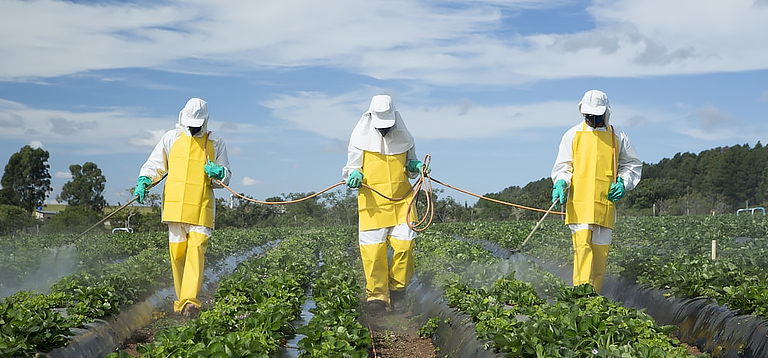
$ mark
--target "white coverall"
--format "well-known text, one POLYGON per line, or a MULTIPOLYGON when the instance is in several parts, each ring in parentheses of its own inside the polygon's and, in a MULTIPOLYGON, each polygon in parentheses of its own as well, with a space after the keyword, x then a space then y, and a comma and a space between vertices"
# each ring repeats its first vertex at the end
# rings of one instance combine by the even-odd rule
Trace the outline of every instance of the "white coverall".
POLYGON ((640 182, 641 176, 642 164, 626 133, 609 124, 610 106, 608 105, 605 117, 605 126, 592 128, 583 121, 569 129, 562 137, 558 153, 551 175, 553 184, 562 179, 568 184, 566 207, 566 222, 571 230, 574 249, 574 262, 573 285, 577 286, 586 283, 591 283, 599 294, 602 289, 609 248, 615 221, 615 205, 607 197, 610 186, 615 180, 613 169, 616 160, 617 175, 623 179, 626 191, 632 190, 640 182))
POLYGON ((363 183, 372 187, 390 198, 406 197, 400 201, 392 202, 382 197, 365 187, 360 187, 358 193, 359 229, 359 243, 366 279, 366 292, 368 302, 378 300, 390 305, 390 291, 403 292, 412 278, 414 265, 413 250, 413 241, 416 234, 408 225, 408 220, 414 222, 415 214, 412 210, 410 217, 406 217, 407 208, 411 201, 413 193, 408 194, 411 187, 409 180, 415 178, 419 173, 409 173, 406 168, 408 162, 417 160, 413 138, 404 123, 399 113, 390 102, 389 96, 379 95, 372 99, 371 108, 362 115, 351 135, 348 150, 348 161, 342 172, 343 179, 347 180, 353 169, 363 173, 363 183), (394 124, 383 137, 374 126, 375 117, 387 115, 394 120, 394 124), (379 100, 386 102, 384 106, 389 110, 389 114, 379 114, 374 110, 379 100), (387 253, 387 241, 393 250, 392 263, 388 264, 387 253))
POLYGON ((225 141, 215 134, 207 131, 207 104, 202 100, 192 99, 182 111, 176 128, 165 133, 141 168, 139 176, 147 176, 155 183, 167 173, 163 194, 162 219, 169 226, 169 247, 176 295, 177 299, 174 303, 174 310, 179 313, 188 303, 200 307, 201 303, 197 298, 203 282, 204 256, 213 227, 215 203, 212 189, 223 187, 206 175, 203 168, 207 159, 224 167, 225 176, 221 181, 224 185, 228 185, 231 175, 225 141), (194 100, 205 107, 203 112, 194 114, 204 119, 201 130, 192 136, 188 126, 183 123, 188 120, 184 113, 194 100))

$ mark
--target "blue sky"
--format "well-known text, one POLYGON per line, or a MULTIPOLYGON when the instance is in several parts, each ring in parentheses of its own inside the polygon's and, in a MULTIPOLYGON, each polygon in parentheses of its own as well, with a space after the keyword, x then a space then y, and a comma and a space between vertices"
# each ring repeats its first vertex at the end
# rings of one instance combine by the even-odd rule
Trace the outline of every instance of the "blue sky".
MULTIPOLYGON (((576 1, 562 0, 362 1, 356 0, 98 1, 0 0, 0 161, 4 165, 11 155, 27 144, 48 150, 54 200, 69 177, 69 165, 96 162, 107 179, 105 196, 111 204, 127 202, 140 168, 162 133, 173 127, 187 99, 200 96, 210 104, 210 128, 227 141, 233 176, 230 187, 260 200, 285 193, 318 191, 341 180, 349 134, 374 94, 389 93, 416 140, 418 156, 432 155, 432 177, 480 195, 548 177, 562 133, 581 120, 576 105, 585 91, 598 88, 608 94, 614 112, 610 122, 627 133, 643 161, 652 164, 681 152, 694 152, 725 145, 767 143, 768 71, 768 0, 652 0, 576 1)), ((473 204, 473 198, 444 187, 444 195, 473 204)))

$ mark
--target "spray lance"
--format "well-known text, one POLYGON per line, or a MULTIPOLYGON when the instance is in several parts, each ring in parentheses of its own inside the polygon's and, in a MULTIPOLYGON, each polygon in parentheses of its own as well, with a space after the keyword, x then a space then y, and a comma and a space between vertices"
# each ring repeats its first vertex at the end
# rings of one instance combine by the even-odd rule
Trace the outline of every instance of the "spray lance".
POLYGON ((525 240, 521 244, 518 249, 512 249, 511 252, 513 253, 517 253, 521 252, 523 248, 528 241, 533 235, 543 221, 552 210, 557 203, 557 201, 554 201, 549 208, 538 222, 537 222, 532 230, 525 240))
MULTIPOLYGON (((120 211, 129 206, 133 203, 138 199, 138 195, 135 195, 130 201, 113 211, 91 226, 74 238, 73 241, 75 241, 83 236, 87 233, 113 216, 120 211)), ((165 175, 155 182, 146 188, 147 191, 154 187, 167 177, 167 172, 165 175)))

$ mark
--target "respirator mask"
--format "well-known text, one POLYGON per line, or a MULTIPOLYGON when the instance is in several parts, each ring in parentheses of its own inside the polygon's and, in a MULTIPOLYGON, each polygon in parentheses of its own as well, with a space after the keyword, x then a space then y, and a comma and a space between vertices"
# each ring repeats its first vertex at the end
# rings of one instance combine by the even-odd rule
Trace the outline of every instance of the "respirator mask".
POLYGON ((605 116, 604 114, 599 115, 587 114, 583 114, 584 118, 586 122, 586 124, 593 128, 597 128, 602 127, 606 124, 604 120, 605 116))

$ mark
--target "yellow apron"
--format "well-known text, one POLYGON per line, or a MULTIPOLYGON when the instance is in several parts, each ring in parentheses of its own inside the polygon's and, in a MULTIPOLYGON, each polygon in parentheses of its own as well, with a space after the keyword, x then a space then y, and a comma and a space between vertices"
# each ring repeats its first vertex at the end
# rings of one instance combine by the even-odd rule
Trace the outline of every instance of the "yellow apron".
POLYGON ((612 126, 607 131, 587 131, 584 123, 582 130, 576 132, 573 142, 573 171, 569 196, 566 206, 565 224, 594 224, 613 229, 615 222, 615 204, 606 198, 614 177, 614 162, 618 155, 612 126))
POLYGON ((205 173, 204 168, 206 162, 204 145, 207 145, 208 159, 213 160, 214 151, 212 142, 207 140, 207 134, 203 137, 192 137, 182 133, 172 146, 168 157, 168 173, 163 194, 163 209, 162 218, 163 222, 180 222, 212 228, 214 220, 213 208, 214 202, 211 181, 205 173))
POLYGON ((403 200, 394 202, 382 197, 366 187, 361 187, 358 192, 359 229, 363 231, 395 226, 409 221, 415 221, 415 212, 411 211, 411 218, 406 218, 407 211, 412 195, 407 195, 411 188, 405 168, 407 152, 394 155, 386 155, 372 152, 364 151, 362 170, 364 177, 364 183, 390 198, 398 198, 406 196, 403 200))

